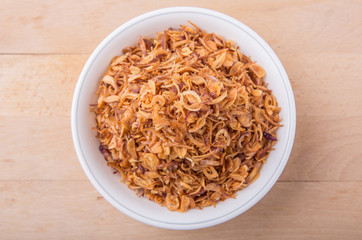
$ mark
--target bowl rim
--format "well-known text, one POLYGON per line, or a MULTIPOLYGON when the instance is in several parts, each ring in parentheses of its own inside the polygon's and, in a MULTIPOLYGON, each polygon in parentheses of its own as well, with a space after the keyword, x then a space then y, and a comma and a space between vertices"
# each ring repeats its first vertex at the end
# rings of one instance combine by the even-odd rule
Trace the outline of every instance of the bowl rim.
POLYGON ((279 59, 272 49, 257 33, 247 26, 239 21, 229 16, 222 13, 204 8, 194 7, 172 7, 168 8, 164 8, 148 12, 131 19, 117 28, 102 41, 91 54, 83 68, 76 85, 73 96, 71 112, 71 129, 74 146, 78 159, 85 173, 92 184, 101 195, 113 206, 127 215, 141 222, 154 226, 169 229, 178 229, 182 230, 191 229, 196 229, 210 227, 225 222, 241 214, 249 209, 264 197, 270 190, 280 176, 289 158, 294 143, 296 124, 296 110, 294 97, 291 85, 289 79, 285 70, 279 59), (119 34, 136 23, 140 22, 152 17, 172 13, 181 13, 179 12, 201 14, 219 18, 230 23, 251 36, 268 54, 273 61, 280 74, 286 90, 290 110, 289 115, 290 119, 290 123, 288 131, 288 139, 285 146, 283 155, 276 170, 269 181, 262 187, 260 191, 256 194, 245 204, 239 207, 236 211, 230 212, 216 218, 196 223, 178 223, 178 224, 156 220, 139 214, 128 208, 118 201, 102 187, 101 183, 96 179, 88 165, 81 148, 78 131, 77 123, 78 101, 82 86, 85 81, 88 70, 94 61, 106 45, 110 42, 119 34))

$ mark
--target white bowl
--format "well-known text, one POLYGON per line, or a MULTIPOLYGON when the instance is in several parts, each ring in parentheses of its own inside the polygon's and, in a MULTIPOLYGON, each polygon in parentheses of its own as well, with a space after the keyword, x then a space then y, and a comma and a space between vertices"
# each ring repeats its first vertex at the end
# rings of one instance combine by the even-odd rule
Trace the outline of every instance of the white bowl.
POLYGON ((288 160, 294 140, 296 123, 296 113, 293 92, 287 75, 281 63, 276 55, 266 42, 251 29, 235 19, 221 13, 201 8, 187 7, 177 7, 158 10, 146 13, 131 20, 122 25, 103 40, 91 55, 83 69, 76 86, 72 103, 71 120, 72 134, 76 152, 84 171, 93 185, 104 198, 115 207, 129 216, 144 223, 163 228, 176 229, 194 229, 207 227, 222 223, 235 217, 246 211, 260 200, 273 186, 282 172, 288 160), (100 80, 113 57, 120 54, 123 48, 127 46, 135 45, 140 35, 147 35, 151 37, 170 27, 177 27, 181 24, 188 25, 187 20, 191 21, 204 30, 220 34, 226 39, 231 39, 239 46, 241 51, 262 66, 266 72, 266 81, 276 97, 282 110, 280 114, 283 126, 277 132, 278 141, 260 172, 260 177, 252 184, 238 193, 236 199, 231 199, 218 203, 216 207, 208 207, 201 210, 193 209, 184 213, 172 212, 145 198, 139 198, 134 191, 128 189, 125 184, 120 183, 120 175, 112 174, 113 170, 107 166, 98 148, 99 143, 95 136, 95 131, 91 129, 95 124, 94 116, 89 110, 89 104, 96 102, 96 91, 100 80))

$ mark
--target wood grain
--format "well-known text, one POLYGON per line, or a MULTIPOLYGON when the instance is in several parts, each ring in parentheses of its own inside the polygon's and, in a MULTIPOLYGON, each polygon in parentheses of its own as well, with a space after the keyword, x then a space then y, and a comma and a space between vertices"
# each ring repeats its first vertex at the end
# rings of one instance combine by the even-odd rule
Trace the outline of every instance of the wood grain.
POLYGON ((70 1, 46 1, 36 0, 22 1, 0 0, 0 98, 1 102, 0 121, 0 233, 0 239, 141 239, 244 239, 362 239, 362 127, 361 123, 362 115, 362 43, 362 2, 329 0, 223 1, 212 0, 138 1, 119 0, 105 1, 90 0, 70 1), (164 7, 189 5, 209 8, 227 14, 245 23, 262 36, 273 48, 282 62, 290 78, 296 100, 297 112, 297 130, 293 151, 285 170, 275 186, 258 204, 242 215, 226 223, 210 228, 192 231, 174 231, 155 228, 138 222, 116 210, 97 193, 85 176, 74 152, 70 129, 70 110, 73 92, 78 77, 89 55, 100 41, 113 30, 131 18, 148 11, 164 7))
POLYGON ((358 27, 362 21, 362 17, 360 13, 361 1, 348 1, 328 0, 316 1, 312 0, 302 1, 293 0, 289 1, 279 0, 270 2, 265 0, 251 1, 234 1, 202 0, 198 1, 188 0, 164 1, 125 1, 111 0, 106 2, 95 0, 86 0, 74 1, 70 0, 58 1, 50 1, 34 0, 22 1, 2 0, 0 10, 0 52, 9 53, 90 53, 103 38, 126 21, 142 13, 160 8, 176 6, 188 6, 205 7, 225 13, 248 25, 258 33, 279 53, 287 53, 293 55, 300 55, 300 53, 321 53, 330 52, 331 48, 335 53, 362 53, 360 42, 355 40, 362 38, 362 30, 358 27))
POLYGON ((270 193, 255 206, 244 214, 232 220, 217 226, 200 230, 184 231, 165 230, 145 225, 134 220, 117 211, 101 197, 97 193, 88 181, 0 181, 1 192, 0 203, 3 209, 0 214, 2 221, 0 232, 4 239, 33 239, 35 235, 37 239, 142 239, 146 237, 150 240, 197 239, 283 239, 339 239, 347 234, 349 240, 360 239, 362 220, 362 206, 360 198, 362 194, 362 183, 305 183, 289 182, 277 183, 270 193))

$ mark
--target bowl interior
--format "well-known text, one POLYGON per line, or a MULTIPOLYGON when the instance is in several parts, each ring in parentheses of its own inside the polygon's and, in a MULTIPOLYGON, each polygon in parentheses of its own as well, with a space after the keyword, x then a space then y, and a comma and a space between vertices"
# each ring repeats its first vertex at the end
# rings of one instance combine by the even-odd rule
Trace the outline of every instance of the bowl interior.
POLYGON ((204 9, 192 8, 172 8, 152 12, 133 19, 120 27, 106 38, 97 48, 90 57, 79 79, 75 92, 72 109, 72 130, 76 151, 83 168, 90 180, 100 193, 113 205, 128 215, 141 221, 155 226, 178 229, 187 229, 198 228, 213 225, 231 219, 249 208, 265 195, 276 181, 288 160, 294 137, 295 125, 295 108, 293 95, 287 75, 275 54, 265 42, 255 33, 247 27, 239 22, 222 14, 204 9), (202 210, 191 210, 184 213, 172 212, 145 198, 139 198, 135 193, 120 182, 120 175, 113 174, 113 169, 107 166, 98 149, 99 143, 95 137, 95 133, 91 128, 95 126, 94 116, 89 110, 89 104, 97 102, 95 93, 98 88, 98 84, 113 57, 121 54, 123 47, 135 45, 140 35, 154 37, 156 33, 172 27, 177 27, 181 24, 189 26, 188 19, 202 29, 219 34, 226 39, 231 39, 239 46, 241 51, 262 66, 266 72, 266 81, 276 97, 282 110, 280 114, 283 126, 277 132, 278 142, 261 170, 260 177, 248 187, 238 193, 236 199, 231 199, 218 203, 216 208, 208 207, 202 210))

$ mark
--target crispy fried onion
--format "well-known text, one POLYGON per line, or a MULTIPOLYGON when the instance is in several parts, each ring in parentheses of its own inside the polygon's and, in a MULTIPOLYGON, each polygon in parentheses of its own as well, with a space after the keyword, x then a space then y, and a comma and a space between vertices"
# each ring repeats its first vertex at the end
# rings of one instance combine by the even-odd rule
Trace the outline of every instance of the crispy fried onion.
POLYGON ((176 29, 169 29, 158 34, 156 38, 139 38, 138 45, 125 48, 122 55, 113 58, 109 68, 100 81, 97 104, 90 108, 95 113, 97 136, 100 142, 100 150, 110 166, 118 171, 129 188, 172 211, 184 212, 189 209, 206 207, 236 196, 236 192, 244 188, 258 177, 259 171, 276 141, 276 132, 280 124, 278 103, 264 82, 265 70, 242 54, 234 44, 213 33, 209 34, 192 24, 194 28, 186 26, 176 29))

